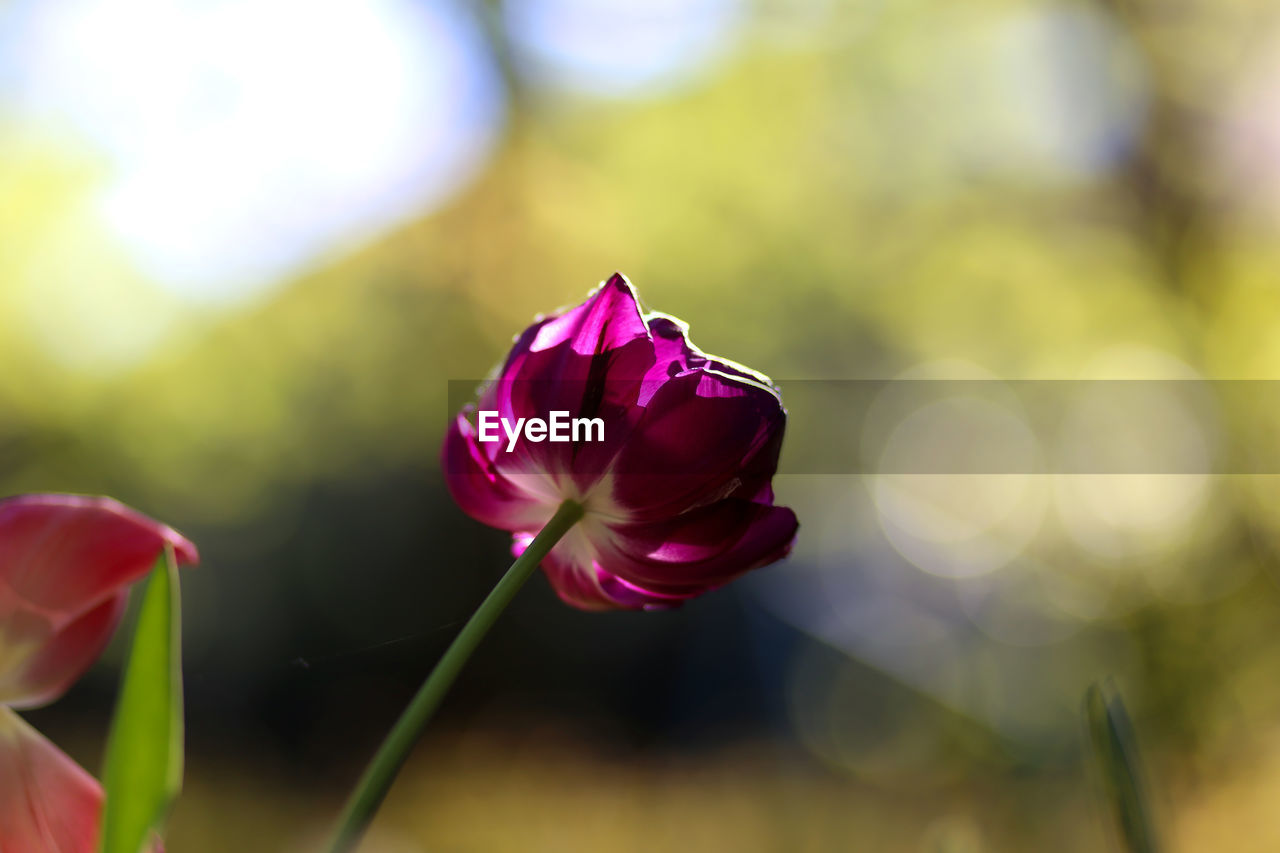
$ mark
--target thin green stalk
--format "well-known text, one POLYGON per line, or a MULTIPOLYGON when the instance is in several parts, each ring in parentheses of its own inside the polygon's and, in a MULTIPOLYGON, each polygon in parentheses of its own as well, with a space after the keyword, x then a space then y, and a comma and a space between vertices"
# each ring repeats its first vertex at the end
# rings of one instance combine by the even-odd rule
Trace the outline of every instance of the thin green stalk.
POLYGON ((503 611, 553 547, 583 516, 583 505, 567 500, 561 504, 556 513, 496 585, 460 632, 418 691, 380 747, 345 806, 339 825, 328 848, 330 853, 347 853, 355 847, 389 790, 394 780, 429 721, 471 655, 503 611))
POLYGON ((1087 688, 1084 710, 1102 785, 1108 802, 1118 822, 1123 842, 1128 853, 1157 853, 1161 850, 1156 825, 1147 795, 1143 769, 1132 724, 1120 694, 1110 678, 1087 688))

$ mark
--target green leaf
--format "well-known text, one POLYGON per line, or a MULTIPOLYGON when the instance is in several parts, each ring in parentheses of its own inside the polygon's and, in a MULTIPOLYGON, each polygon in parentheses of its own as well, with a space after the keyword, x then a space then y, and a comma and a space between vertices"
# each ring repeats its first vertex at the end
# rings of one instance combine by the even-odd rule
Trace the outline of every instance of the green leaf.
POLYGON ((1128 853, 1156 853, 1160 850, 1146 794, 1141 762, 1131 721, 1118 691, 1109 679, 1103 683, 1091 685, 1085 694, 1085 716, 1106 797, 1117 818, 1128 853))
POLYGON ((147 581, 107 745, 104 775, 105 798, 100 853, 138 853, 160 831, 181 788, 183 769, 183 710, 182 706, 180 596, 176 563, 171 549, 167 545, 147 581))

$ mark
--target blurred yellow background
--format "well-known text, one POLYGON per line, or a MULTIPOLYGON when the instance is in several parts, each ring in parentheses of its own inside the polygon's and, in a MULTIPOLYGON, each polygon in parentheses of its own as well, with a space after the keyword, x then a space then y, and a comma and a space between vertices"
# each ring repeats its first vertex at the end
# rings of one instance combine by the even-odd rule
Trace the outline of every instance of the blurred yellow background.
MULTIPOLYGON (((1262 0, 972 0, 476 0, 232 0, 13 0, 0 6, 0 421, 0 491, 105 492, 173 524, 201 544, 205 565, 185 576, 189 772, 168 845, 172 851, 305 850, 321 836, 365 756, 507 560, 506 537, 468 520, 447 500, 436 463, 450 381, 482 378, 534 315, 575 301, 616 269, 628 274, 649 306, 687 319, 698 344, 780 379, 793 418, 777 493, 803 524, 792 560, 673 613, 588 615, 567 610, 535 581, 491 637, 402 779, 365 850, 1065 851, 1111 849, 1112 825, 1095 801, 1078 709, 1087 683, 1115 673, 1132 710, 1171 850, 1271 851, 1280 846, 1273 805, 1280 785, 1280 472, 1248 467, 1280 425, 1265 383, 1202 405, 1200 380, 1274 380, 1280 368, 1280 7, 1262 0), (806 381, 985 378, 986 395, 890 415, 845 440, 884 456, 887 472, 823 471, 835 416, 806 381), (1048 438, 990 380, 1147 379, 1132 409, 1082 397, 1048 438), (1203 462, 1196 470, 1049 475, 1036 466, 1105 442, 1124 455, 1163 445, 1203 462), (972 435, 1024 460, 1025 474, 912 476, 900 464, 947 443, 968 454, 972 435)), ((62 701, 32 718, 96 770, 119 651, 62 701)))

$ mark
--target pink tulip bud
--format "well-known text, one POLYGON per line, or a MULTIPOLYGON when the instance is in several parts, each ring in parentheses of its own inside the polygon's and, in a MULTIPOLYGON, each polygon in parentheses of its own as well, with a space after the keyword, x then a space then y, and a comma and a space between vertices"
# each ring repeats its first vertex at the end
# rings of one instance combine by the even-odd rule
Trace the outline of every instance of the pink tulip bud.
POLYGON ((176 532, 109 499, 62 495, 28 495, 0 501, 0 851, 7 853, 94 853, 104 797, 99 783, 9 709, 45 705, 62 695, 100 655, 124 612, 129 586, 147 575, 167 544, 181 565, 199 562, 196 547, 176 532))

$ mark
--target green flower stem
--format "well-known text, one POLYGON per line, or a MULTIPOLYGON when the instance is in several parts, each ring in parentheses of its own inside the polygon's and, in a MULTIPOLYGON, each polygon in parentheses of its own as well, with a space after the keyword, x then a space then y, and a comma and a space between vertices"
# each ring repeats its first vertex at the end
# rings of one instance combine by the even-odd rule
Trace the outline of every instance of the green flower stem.
POLYGON ((583 516, 584 510, 581 504, 566 499, 546 525, 500 580, 460 632, 413 698, 375 755, 348 801, 328 849, 332 853, 347 853, 355 847, 389 790, 394 780, 426 726, 471 655, 507 606, 554 546, 583 516))

